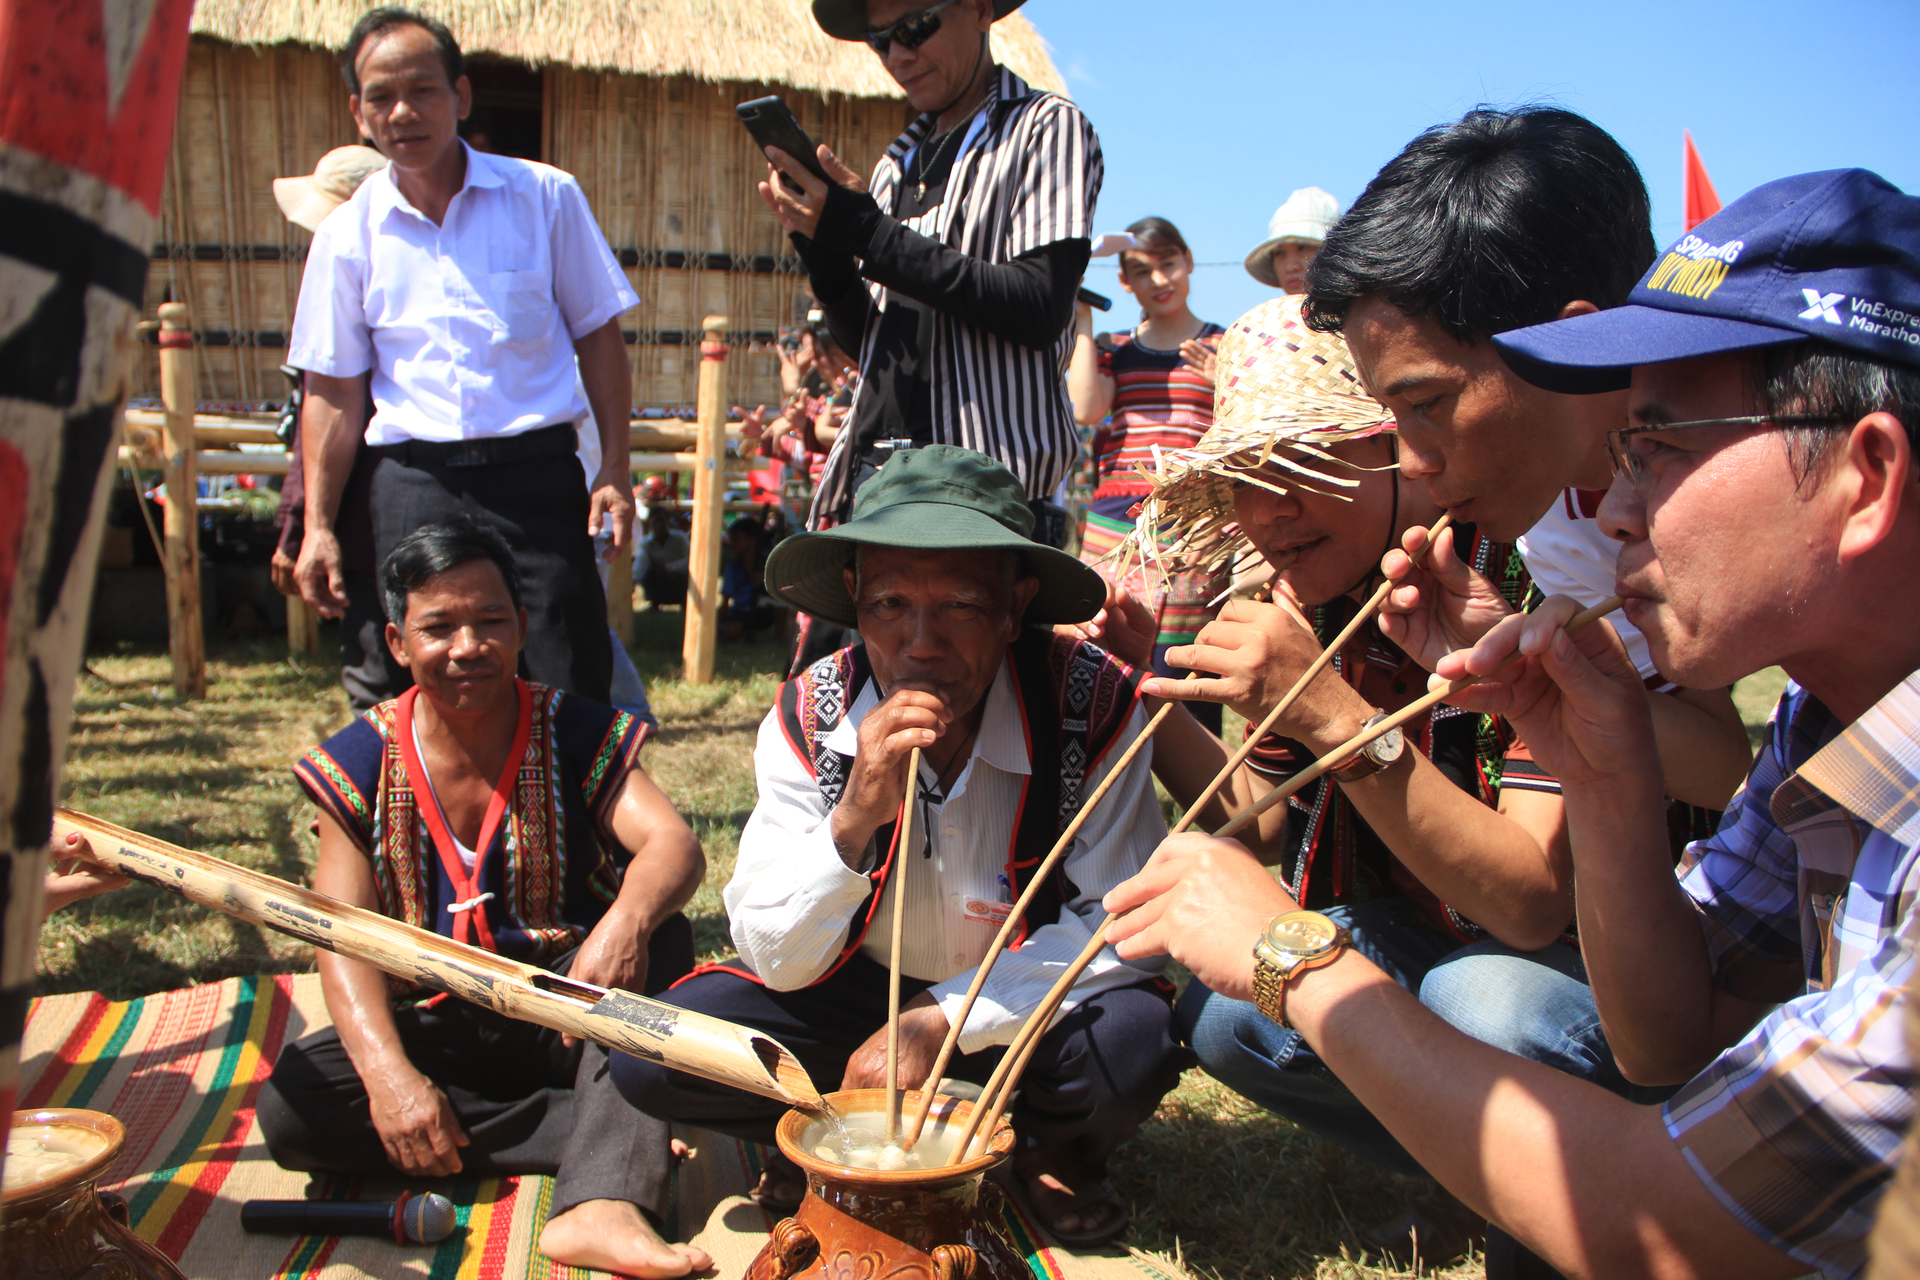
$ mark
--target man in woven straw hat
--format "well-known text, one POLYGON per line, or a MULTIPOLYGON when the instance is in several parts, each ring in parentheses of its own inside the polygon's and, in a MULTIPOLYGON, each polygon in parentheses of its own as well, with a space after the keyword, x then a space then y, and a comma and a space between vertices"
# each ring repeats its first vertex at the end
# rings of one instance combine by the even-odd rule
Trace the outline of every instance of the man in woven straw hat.
MULTIPOLYGON (((1421 481, 1437 505, 1495 537, 1515 540, 1540 589, 1593 604, 1611 593, 1616 548, 1594 518, 1610 477, 1605 433, 1625 418, 1624 380, 1599 374, 1581 383, 1582 394, 1551 392, 1527 382, 1490 339, 1500 331, 1619 305, 1654 256, 1647 196, 1636 166, 1616 141, 1592 122, 1558 108, 1526 107, 1511 111, 1481 108, 1423 133, 1383 168, 1329 233, 1312 267, 1305 311, 1309 325, 1345 334, 1365 383, 1396 416, 1404 474, 1421 481)), ((1660 675, 1638 630, 1621 618, 1620 631, 1650 688, 1669 794, 1709 808, 1723 807, 1745 776, 1753 755, 1728 691, 1680 689, 1660 675)), ((1470 643, 1509 610, 1492 587, 1462 563, 1444 534, 1420 571, 1398 550, 1388 557, 1386 572, 1406 585, 1387 601, 1385 628, 1430 668, 1451 648, 1470 643)))
POLYGON ((1271 216, 1266 240, 1250 251, 1245 260, 1246 271, 1261 283, 1283 290, 1288 296, 1305 293, 1307 271, 1333 223, 1340 216, 1337 198, 1317 187, 1295 189, 1271 216))
MULTIPOLYGON (((1574 913, 1560 788, 1503 720, 1447 710, 1412 721, 1373 755, 1363 755, 1264 817, 1240 839, 1281 873, 1296 901, 1326 912, 1352 933, 1357 946, 1445 1019, 1479 1040, 1621 1091, 1627 1087, 1601 1032, 1576 947, 1564 939, 1574 913)), ((1230 601, 1190 648, 1171 650, 1168 658, 1201 678, 1146 682, 1149 696, 1225 703, 1257 725, 1372 594, 1383 552, 1440 516, 1422 485, 1399 474, 1391 413, 1364 391, 1343 340, 1306 328, 1298 296, 1266 302, 1234 323, 1220 342, 1214 424, 1197 447, 1167 455, 1130 549, 1136 559, 1172 556, 1211 566, 1261 564, 1272 574, 1272 602, 1230 601)), ((1270 1023, 1254 1005, 1190 983, 1175 1019, 1210 1074, 1253 1100, 1382 1167, 1417 1177, 1424 1170, 1293 1032, 1270 1023)), ((1380 714, 1396 711, 1426 691, 1426 671, 1370 623, 1345 645, 1201 814, 1198 829, 1213 829, 1380 714)), ((1480 1236, 1485 1221, 1436 1185, 1365 1237, 1370 1249, 1407 1265, 1448 1265, 1480 1236)), ((1226 763, 1230 748, 1178 707, 1156 734, 1155 773, 1178 803, 1189 805, 1226 763)), ((1519 607, 1532 586, 1516 548, 1466 524, 1454 532, 1459 555, 1519 607)), ((1137 601, 1115 596, 1091 632, 1130 661, 1150 620, 1137 601)))
MULTIPOLYGON (((897 453, 862 492, 851 523, 782 541, 766 565, 765 584, 778 600, 859 632, 863 642, 826 657, 784 686, 761 728, 755 755, 759 800, 740 837, 738 865, 723 898, 738 959, 695 973, 663 998, 770 1034, 793 1051, 816 1082, 854 1089, 884 1085, 890 929, 896 894, 905 892, 899 1084, 916 1089, 925 1081, 977 968, 1035 869, 1144 725, 1135 672, 1095 647, 1046 628, 1090 618, 1105 593, 1100 576, 1073 557, 1034 542, 1024 487, 1003 467, 967 449, 938 445, 897 453), (910 752, 923 751, 910 850, 898 847, 910 752)), ((1171 1039, 1170 993, 1153 964, 1125 967, 1104 950, 1080 978, 1025 1071, 1012 1117, 1018 1139, 1015 1170, 1040 1219, 1062 1243, 1096 1244, 1124 1231, 1128 1212, 1104 1180, 1107 1155, 1151 1114, 1187 1060, 1171 1039)), ((1037 893, 964 1023, 949 1075, 980 1083, 1100 921, 1099 895, 1139 867, 1164 830, 1144 754, 1130 762, 1037 893)), ((771 1144, 782 1105, 617 1054, 613 1072, 625 1096, 649 1113, 771 1144)), ((802 1184, 783 1160, 762 1184, 763 1200, 797 1202, 802 1184)))
POLYGON ((829 36, 868 43, 918 114, 864 181, 822 145, 817 155, 830 184, 775 147, 760 194, 793 241, 836 342, 859 357, 861 383, 817 488, 810 524, 844 520, 856 490, 901 442, 963 444, 1000 461, 1022 482, 1053 546, 1065 541, 1065 514, 1048 501, 1077 458, 1080 444, 1061 373, 1070 352, 1076 291, 1089 259, 1092 220, 1104 170, 1098 138, 1079 108, 1059 95, 1034 89, 993 60, 989 29, 1022 0, 813 0, 813 15, 829 36))
MULTIPOLYGON (((370 504, 373 473, 379 454, 359 440, 339 491, 333 524, 339 549, 344 601, 340 619, 341 681, 354 711, 364 711, 394 695, 409 682, 403 668, 394 662, 384 642, 385 614, 378 583, 370 504)), ((321 158, 312 175, 274 179, 275 199, 289 221, 311 232, 352 196, 366 179, 387 165, 386 157, 369 145, 354 145, 332 149, 321 158)), ((301 426, 308 379, 306 372, 289 365, 282 367, 294 380, 285 411, 292 424, 289 468, 282 486, 279 513, 280 535, 270 565, 274 585, 284 596, 301 596, 295 573, 305 534, 306 470, 301 426)))
POLYGON ((332 149, 318 161, 313 174, 275 179, 272 184, 274 197, 288 220, 310 232, 316 231, 324 218, 349 199, 367 177, 387 165, 387 158, 371 146, 355 144, 332 149))

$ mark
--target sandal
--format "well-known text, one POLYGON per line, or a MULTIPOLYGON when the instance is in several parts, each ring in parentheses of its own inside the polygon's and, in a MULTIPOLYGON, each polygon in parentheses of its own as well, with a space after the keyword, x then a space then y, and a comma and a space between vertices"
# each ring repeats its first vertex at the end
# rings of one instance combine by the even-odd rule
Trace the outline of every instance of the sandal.
POLYGON ((1042 1228, 1059 1244, 1072 1248, 1084 1248, 1108 1244, 1126 1232, 1131 1222, 1130 1211, 1105 1177, 1065 1176, 1039 1153, 1039 1158, 1025 1161, 1013 1183, 1042 1228), (1079 1220, 1074 1228, 1063 1227, 1062 1222, 1070 1217, 1079 1220), (1069 1182, 1078 1183, 1078 1190, 1070 1189, 1069 1182), (1050 1180, 1054 1185, 1046 1185, 1041 1179, 1050 1180))
POLYGON ((1467 1256, 1473 1248, 1483 1246, 1486 1237, 1487 1221, 1437 1183, 1432 1189, 1412 1199, 1401 1214, 1375 1226, 1364 1235, 1362 1243, 1368 1252, 1398 1267, 1432 1269, 1448 1266, 1467 1256))
POLYGON ((756 1185, 748 1194, 762 1209, 778 1218, 791 1217, 797 1210, 806 1192, 807 1180, 804 1171, 776 1148, 763 1148, 765 1153, 761 1175, 756 1185))

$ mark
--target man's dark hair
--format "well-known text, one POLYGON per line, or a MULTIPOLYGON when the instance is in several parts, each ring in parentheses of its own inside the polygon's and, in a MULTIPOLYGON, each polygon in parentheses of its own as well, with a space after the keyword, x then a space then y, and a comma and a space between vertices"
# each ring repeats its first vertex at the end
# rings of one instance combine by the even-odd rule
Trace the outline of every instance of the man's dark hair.
POLYGON ((744 531, 752 534, 757 542, 761 539, 763 532, 763 527, 758 520, 750 516, 739 516, 728 528, 727 533, 728 539, 744 531))
POLYGON ((509 546, 497 531, 466 516, 458 515, 420 527, 399 542, 385 559, 379 579, 387 617, 395 626, 403 628, 409 595, 439 575, 478 559, 491 560, 499 570, 515 609, 521 606, 521 585, 509 546))
POLYGON ((1761 349, 1753 358, 1753 394, 1758 412, 1770 415, 1816 415, 1833 421, 1782 428, 1794 476, 1802 487, 1826 470, 1844 441, 1846 431, 1870 413, 1888 412, 1901 422, 1913 447, 1920 452, 1920 368, 1877 359, 1815 338, 1761 349))
POLYGON ((411 25, 425 29, 434 40, 450 86, 464 74, 464 57, 458 42, 446 26, 434 18, 399 6, 380 6, 367 11, 352 29, 342 54, 341 71, 350 93, 356 96, 362 92, 356 66, 358 56, 367 41, 396 27, 411 25))
POLYGON ((1409 316, 1428 316, 1462 342, 1553 319, 1568 302, 1585 299, 1601 309, 1621 305, 1655 256, 1648 197, 1638 167, 1612 137, 1582 116, 1556 108, 1529 104, 1509 111, 1479 106, 1456 122, 1427 129, 1379 172, 1348 212, 1332 227, 1308 271, 1307 325, 1324 333, 1341 331, 1351 305, 1377 293, 1409 316))

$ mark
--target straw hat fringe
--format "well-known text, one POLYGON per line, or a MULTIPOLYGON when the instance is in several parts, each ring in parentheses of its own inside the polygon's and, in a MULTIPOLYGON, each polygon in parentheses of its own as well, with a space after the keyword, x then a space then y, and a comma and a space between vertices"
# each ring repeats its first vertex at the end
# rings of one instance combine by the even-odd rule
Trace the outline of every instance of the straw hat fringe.
POLYGON ((1250 483, 1283 495, 1294 486, 1346 500, 1360 482, 1354 472, 1394 469, 1361 467, 1330 452, 1332 445, 1392 431, 1391 413, 1364 390, 1343 339, 1306 328, 1297 296, 1265 302, 1236 321, 1221 339, 1216 364, 1214 424, 1192 449, 1154 452, 1155 469, 1142 471, 1153 487, 1139 505, 1135 530, 1101 561, 1101 567, 1116 581, 1138 568, 1161 581, 1183 570, 1229 568, 1258 553, 1234 521, 1232 492, 1235 482, 1250 483))

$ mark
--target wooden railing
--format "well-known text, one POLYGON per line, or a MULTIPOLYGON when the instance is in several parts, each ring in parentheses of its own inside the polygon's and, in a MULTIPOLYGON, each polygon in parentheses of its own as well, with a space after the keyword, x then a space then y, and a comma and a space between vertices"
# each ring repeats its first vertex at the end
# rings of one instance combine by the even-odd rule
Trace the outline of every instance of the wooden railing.
MULTIPOLYGON (((163 410, 127 409, 119 457, 121 464, 162 473, 167 497, 162 565, 165 573, 174 686, 177 697, 204 697, 206 677, 200 606, 197 478, 200 474, 286 476, 292 461, 269 416, 210 412, 198 410, 190 319, 185 304, 169 303, 160 306, 158 328, 163 410)), ((748 460, 727 456, 726 445, 742 437, 740 423, 727 421, 725 316, 709 316, 705 322, 696 419, 647 419, 633 423, 630 459, 633 473, 692 472, 692 498, 667 504, 693 513, 683 660, 688 680, 703 684, 712 680, 718 615, 721 535, 725 514, 758 510, 754 503, 721 501, 724 475, 749 469, 748 460)), ((609 570, 608 619, 624 643, 632 639, 631 542, 609 570)), ((287 597, 287 636, 290 650, 312 653, 319 651, 318 617, 299 595, 287 597)))

